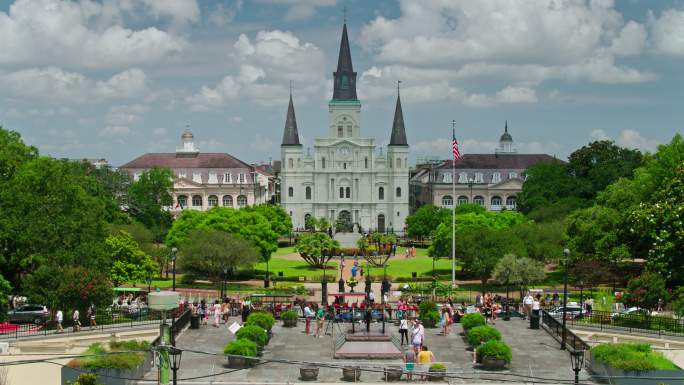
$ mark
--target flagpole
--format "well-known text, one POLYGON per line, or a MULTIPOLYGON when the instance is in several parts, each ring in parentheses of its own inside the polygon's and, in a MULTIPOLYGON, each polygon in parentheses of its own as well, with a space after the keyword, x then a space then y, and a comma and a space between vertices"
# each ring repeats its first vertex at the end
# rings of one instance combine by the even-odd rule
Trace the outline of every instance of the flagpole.
MULTIPOLYGON (((452 287, 456 288, 455 267, 456 269, 455 248, 455 208, 456 204, 455 187, 455 156, 452 155, 452 287)), ((452 122, 452 140, 455 140, 455 119, 452 122)))

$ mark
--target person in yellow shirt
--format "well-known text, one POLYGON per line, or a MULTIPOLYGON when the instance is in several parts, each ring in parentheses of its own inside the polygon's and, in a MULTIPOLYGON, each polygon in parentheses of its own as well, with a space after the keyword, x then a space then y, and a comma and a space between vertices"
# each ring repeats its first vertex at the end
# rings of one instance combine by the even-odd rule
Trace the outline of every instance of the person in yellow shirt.
MULTIPOLYGON (((435 357, 433 353, 429 351, 427 346, 423 345, 420 352, 418 354, 417 358, 419 365, 420 363, 424 372, 427 372, 428 369, 430 364, 435 361, 435 357)), ((427 376, 422 376, 422 379, 425 380, 427 376)))

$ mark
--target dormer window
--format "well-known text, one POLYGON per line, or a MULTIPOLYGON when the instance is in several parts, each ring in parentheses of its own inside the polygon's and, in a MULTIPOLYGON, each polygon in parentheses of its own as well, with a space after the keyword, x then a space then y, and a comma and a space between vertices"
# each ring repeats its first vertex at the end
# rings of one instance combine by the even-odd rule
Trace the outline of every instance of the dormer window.
POLYGON ((484 181, 483 177, 483 173, 478 172, 476 173, 475 174, 475 178, 474 182, 477 183, 483 183, 484 181))
POLYGON ((244 173, 240 173, 239 176, 239 184, 244 184, 245 182, 245 175, 244 173))
POLYGON ((509 172, 509 179, 517 178, 518 177, 518 173, 516 172, 509 172))
POLYGON ((210 172, 208 176, 208 183, 211 184, 218 184, 218 180, 217 173, 215 172, 210 172))
POLYGON ((186 172, 179 172, 178 174, 178 178, 186 178, 187 176, 186 172))
POLYGON ((232 175, 229 173, 224 173, 224 184, 228 184, 233 183, 232 180, 232 175))
POLYGON ((501 181, 501 173, 499 172, 494 172, 492 175, 492 179, 491 183, 500 183, 501 181))
POLYGON ((459 173, 458 183, 460 183, 464 184, 468 183, 468 175, 466 172, 463 172, 459 173))
POLYGON ((452 177, 452 173, 447 173, 443 174, 443 182, 446 183, 452 183, 453 179, 452 177))
POLYGON ((193 173, 193 182, 198 183, 202 183, 202 180, 201 173, 193 173))

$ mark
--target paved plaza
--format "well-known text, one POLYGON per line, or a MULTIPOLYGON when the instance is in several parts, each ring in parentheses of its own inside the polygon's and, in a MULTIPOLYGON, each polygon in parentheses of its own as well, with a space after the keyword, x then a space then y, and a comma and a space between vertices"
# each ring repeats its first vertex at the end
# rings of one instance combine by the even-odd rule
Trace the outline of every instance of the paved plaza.
MULTIPOLYGON (((355 360, 333 359, 334 342, 340 330, 334 325, 334 337, 314 338, 303 333, 304 323, 300 322, 296 328, 283 328, 279 323, 273 329, 273 337, 266 347, 262 358, 266 362, 250 369, 234 371, 226 366, 227 360, 222 354, 223 346, 234 338, 223 324, 219 329, 212 326, 202 326, 199 330, 187 329, 178 338, 177 345, 184 350, 179 378, 199 383, 205 381, 232 383, 292 383, 301 382, 299 375, 299 365, 279 362, 267 362, 271 359, 312 362, 335 366, 334 368, 320 367, 318 382, 331 383, 343 382, 341 365, 357 365, 377 372, 363 371, 360 382, 373 383, 383 382, 382 367, 402 365, 401 360, 355 360), (213 377, 201 378, 213 374, 217 374, 213 377)), ((461 325, 454 325, 452 334, 446 337, 439 335, 439 329, 427 329, 425 342, 434 353, 437 361, 445 364, 452 375, 449 383, 471 383, 497 379, 533 383, 533 376, 538 382, 542 378, 567 382, 573 378, 570 359, 567 352, 559 350, 558 343, 543 330, 529 330, 527 322, 517 319, 508 322, 500 321, 495 325, 502 333, 504 341, 513 349, 513 358, 509 369, 498 372, 480 370, 472 366, 472 354, 460 333, 461 325)), ((388 324, 389 333, 399 334, 396 326, 388 324)), ((151 373, 146 377, 151 380, 156 378, 156 373, 151 373)), ((582 379, 586 384, 587 372, 582 372, 582 379)), ((379 329, 380 324, 372 324, 373 328, 379 329)), ((340 324, 344 328, 348 328, 350 324, 340 324)), ((414 374, 414 382, 419 382, 414 374)))

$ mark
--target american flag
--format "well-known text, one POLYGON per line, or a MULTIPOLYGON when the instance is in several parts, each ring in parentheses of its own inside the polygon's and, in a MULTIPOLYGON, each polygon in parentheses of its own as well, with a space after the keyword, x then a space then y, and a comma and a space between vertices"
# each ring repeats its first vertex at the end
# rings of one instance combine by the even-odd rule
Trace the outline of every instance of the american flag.
POLYGON ((458 142, 455 136, 455 128, 453 129, 452 138, 452 148, 454 161, 457 161, 462 158, 458 147, 458 142))

